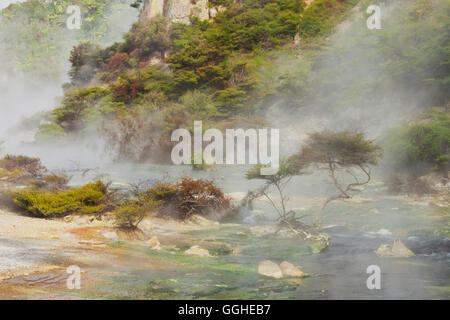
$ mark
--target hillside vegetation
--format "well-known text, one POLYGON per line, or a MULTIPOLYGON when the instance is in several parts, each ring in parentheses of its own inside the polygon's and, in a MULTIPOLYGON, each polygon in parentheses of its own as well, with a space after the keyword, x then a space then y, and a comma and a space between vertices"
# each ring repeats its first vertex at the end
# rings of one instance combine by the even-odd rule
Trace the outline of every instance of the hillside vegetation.
MULTIPOLYGON (((449 85, 449 0, 414 0, 388 4, 383 1, 333 0, 316 0, 308 6, 301 0, 275 0, 209 1, 212 6, 222 5, 225 9, 207 22, 192 17, 190 24, 173 23, 162 16, 138 21, 123 37, 123 41, 107 47, 101 46, 105 16, 109 9, 101 0, 90 1, 90 8, 98 13, 92 23, 85 25, 79 43, 70 52, 70 83, 64 84, 65 94, 59 107, 47 115, 36 136, 38 142, 54 142, 68 137, 100 135, 119 160, 141 161, 146 160, 167 162, 171 151, 170 133, 176 128, 192 128, 193 120, 203 120, 203 129, 214 128, 262 127, 270 123, 265 113, 274 105, 281 106, 281 116, 297 117, 297 110, 308 109, 308 116, 325 115, 338 127, 360 122, 359 130, 374 131, 373 136, 383 136, 387 127, 398 126, 398 118, 406 119, 404 128, 390 131, 387 144, 394 145, 430 140, 429 135, 436 137, 431 146, 416 152, 408 147, 401 147, 405 152, 393 161, 405 166, 424 162, 445 173, 448 167, 448 123, 441 117, 448 117, 449 85), (366 7, 375 2, 383 7, 383 29, 369 31, 366 26, 366 7), (422 122, 415 111, 436 106, 443 114, 438 117, 428 117, 423 131, 407 120, 422 122), (385 113, 392 114, 391 119, 386 119, 385 113)), ((18 23, 12 13, 20 7, 13 6, 2 14, 12 23, 18 23)), ((36 5, 40 1, 34 0, 21 5, 22 10, 36 5)), ((55 18, 54 25, 60 25, 63 20, 55 18)), ((388 158, 391 148, 386 145, 388 158)))
POLYGON ((71 59, 72 67, 70 71, 71 83, 65 86, 67 91, 60 107, 54 110, 52 123, 43 124, 37 137, 46 140, 73 134, 89 134, 99 130, 117 152, 119 159, 143 160, 154 154, 160 154, 163 160, 170 145, 170 131, 176 128, 192 126, 192 120, 203 120, 205 129, 209 126, 222 127, 238 126, 243 127, 258 127, 267 123, 262 116, 266 105, 276 96, 283 96, 287 92, 296 90, 294 86, 305 81, 317 45, 324 37, 332 32, 334 26, 345 17, 357 1, 319 0, 306 9, 303 0, 249 0, 240 2, 226 2, 226 10, 220 13, 211 21, 203 21, 193 18, 190 25, 172 23, 162 16, 137 22, 124 37, 124 41, 105 48, 88 43, 81 43, 72 50, 71 59), (305 47, 305 60, 301 74, 273 75, 261 71, 262 67, 268 67, 275 62, 277 52, 285 52, 292 55, 300 49, 295 48, 294 39, 302 39, 301 46, 305 47), (280 76, 275 82, 266 77, 280 76))
POLYGON ((59 79, 68 62, 68 54, 73 46, 81 41, 107 45, 118 39, 113 34, 122 34, 129 23, 137 18, 136 10, 130 7, 131 0, 30 0, 23 2, 14 3, 0 12, 0 55, 3 61, 7 61, 11 72, 23 71, 29 76, 50 80, 59 79), (81 7, 81 30, 71 30, 67 28, 67 20, 70 15, 66 11, 69 5, 75 5, 81 7))

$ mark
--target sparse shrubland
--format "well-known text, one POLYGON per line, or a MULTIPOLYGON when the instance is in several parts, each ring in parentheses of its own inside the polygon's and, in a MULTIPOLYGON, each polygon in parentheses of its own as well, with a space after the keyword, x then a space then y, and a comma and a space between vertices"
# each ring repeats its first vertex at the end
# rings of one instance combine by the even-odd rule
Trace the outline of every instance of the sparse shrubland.
POLYGON ((287 198, 283 191, 293 177, 303 174, 308 167, 327 171, 339 193, 326 199, 316 216, 315 222, 319 222, 320 215, 331 201, 350 199, 354 193, 362 191, 356 188, 365 185, 370 182, 371 176, 369 166, 376 166, 382 154, 382 149, 366 138, 363 133, 347 131, 337 132, 324 131, 314 133, 309 136, 299 153, 282 160, 277 174, 269 176, 261 175, 259 165, 248 171, 246 175, 248 179, 262 179, 267 182, 261 189, 254 192, 250 192, 244 200, 243 205, 248 205, 255 199, 262 196, 267 198, 279 215, 278 221, 283 225, 287 225, 292 230, 298 234, 307 237, 311 234, 306 231, 310 228, 301 222, 302 217, 297 217, 295 212, 287 208, 287 198), (342 173, 349 175, 355 181, 343 185, 342 178, 342 173), (278 204, 271 196, 270 192, 272 188, 276 190, 280 199, 278 204), (365 177, 362 179, 357 176, 361 174, 365 177))
POLYGON ((0 199, 1 205, 14 210, 20 209, 28 214, 38 217, 58 217, 73 214, 101 214, 112 210, 117 226, 124 228, 136 228, 145 216, 152 214, 157 216, 184 220, 188 219, 193 215, 199 215, 219 220, 236 212, 236 208, 232 205, 231 200, 211 181, 186 177, 177 183, 160 182, 153 186, 144 190, 139 186, 133 187, 131 196, 117 190, 110 190, 108 185, 100 181, 92 182, 77 188, 69 187, 68 183, 71 177, 64 172, 57 174, 51 173, 43 166, 38 158, 31 158, 23 156, 13 156, 9 155, 0 160, 0 179, 9 182, 6 186, 10 189, 0 193, 0 199), (17 184, 22 184, 25 188, 16 188, 17 184), (24 178, 17 180, 19 176, 24 178))

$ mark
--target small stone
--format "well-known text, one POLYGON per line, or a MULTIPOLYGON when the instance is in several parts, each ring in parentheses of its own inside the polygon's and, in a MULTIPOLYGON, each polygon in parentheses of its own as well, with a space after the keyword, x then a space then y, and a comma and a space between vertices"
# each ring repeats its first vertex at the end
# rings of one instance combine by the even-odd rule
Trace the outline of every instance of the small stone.
POLYGON ((185 251, 185 254, 190 255, 194 255, 202 257, 208 257, 210 256, 209 251, 198 246, 192 246, 191 248, 185 251))
POLYGON ((240 249, 238 248, 233 248, 231 254, 234 256, 236 256, 240 254, 240 249))
POLYGON ((286 261, 285 261, 280 264, 280 268, 284 276, 295 277, 304 277, 305 275, 303 272, 292 264, 286 261))
POLYGON ((279 266, 275 263, 269 260, 267 260, 261 262, 258 267, 258 273, 265 276, 274 278, 278 279, 283 277, 282 271, 279 266))

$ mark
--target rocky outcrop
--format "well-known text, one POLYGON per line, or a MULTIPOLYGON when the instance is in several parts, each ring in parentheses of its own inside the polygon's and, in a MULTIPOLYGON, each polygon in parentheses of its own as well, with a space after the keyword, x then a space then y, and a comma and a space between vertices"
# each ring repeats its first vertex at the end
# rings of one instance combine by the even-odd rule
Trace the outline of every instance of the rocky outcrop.
POLYGON ((265 276, 274 278, 278 279, 283 277, 281 276, 283 276, 281 268, 275 263, 269 260, 267 260, 261 262, 258 267, 258 273, 265 276))
POLYGON ((305 277, 305 274, 291 263, 284 261, 279 265, 269 260, 261 261, 258 267, 258 273, 267 277, 279 279, 283 277, 295 277, 300 278, 305 277))
POLYGON ((175 22, 188 24, 191 17, 196 17, 203 21, 214 17, 217 13, 224 9, 223 7, 210 7, 207 0, 144 0, 144 4, 140 19, 149 19, 158 15, 162 15, 168 18, 171 22, 175 22))
POLYGON ((303 277, 305 276, 304 272, 303 272, 292 264, 292 263, 285 261, 280 264, 280 268, 282 272, 283 276, 290 277, 303 277))
POLYGON ((401 258, 401 257, 405 258, 414 256, 414 253, 404 245, 401 241, 397 239, 392 245, 384 244, 383 244, 377 249, 376 254, 381 257, 396 257, 401 258))

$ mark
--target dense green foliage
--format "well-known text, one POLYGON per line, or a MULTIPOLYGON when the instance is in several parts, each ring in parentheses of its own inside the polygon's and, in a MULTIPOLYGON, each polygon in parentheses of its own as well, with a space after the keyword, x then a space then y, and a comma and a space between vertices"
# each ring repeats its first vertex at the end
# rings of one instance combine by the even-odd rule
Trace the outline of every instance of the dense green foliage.
POLYGON ((312 2, 307 15, 302 19, 300 24, 299 29, 303 37, 308 38, 313 38, 318 35, 322 35, 330 33, 334 27, 337 20, 350 8, 357 4, 360 0, 344 1, 319 1, 321 0, 312 2))
MULTIPOLYGON (((120 137, 132 135, 131 139, 138 139, 142 136, 153 134, 159 126, 160 143, 167 144, 171 130, 182 127, 191 127, 191 120, 201 120, 211 123, 216 127, 238 124, 242 127, 264 123, 258 116, 265 101, 277 94, 281 95, 287 90, 296 91, 295 84, 301 83, 306 76, 309 62, 300 71, 289 68, 284 69, 290 75, 259 72, 263 67, 277 62, 268 53, 274 50, 281 50, 290 54, 295 36, 299 31, 301 21, 316 12, 313 6, 304 11, 304 3, 299 0, 248 0, 237 2, 227 1, 221 4, 226 6, 226 10, 220 11, 212 21, 201 21, 193 17, 190 24, 171 23, 161 16, 137 22, 125 36, 123 41, 105 49, 84 42, 73 49, 70 58, 72 65, 70 72, 71 84, 66 87, 66 95, 61 106, 53 112, 54 122, 66 134, 83 131, 100 125, 105 118, 122 125, 110 125, 103 131, 119 149, 119 157, 130 155, 132 159, 146 158, 145 151, 151 148, 150 143, 138 143, 141 155, 136 156, 134 152, 122 152, 120 137), (102 84, 104 91, 96 97, 88 92, 99 92, 98 83, 102 84), (113 132, 112 127, 132 129, 125 132, 113 132), (162 125, 149 125, 157 120, 162 118, 162 125), (277 84, 266 77, 283 79, 277 84), (136 132, 137 125, 147 132, 136 132), (96 84, 90 89, 84 88, 96 84)), ((340 20, 351 7, 355 1, 317 0, 328 8, 332 8, 333 13, 327 21, 332 24, 340 20)), ((41 127, 42 131, 38 136, 48 139, 48 133, 53 132, 62 137, 56 127, 46 124, 41 127)), ((326 35, 332 28, 314 34, 309 37, 326 35)))
MULTIPOLYGON (((190 24, 172 23, 162 16, 136 22, 124 36, 123 42, 104 48, 85 41, 73 48, 70 59, 72 66, 70 71, 71 83, 65 86, 66 91, 60 107, 52 111, 52 123, 43 123, 36 138, 42 140, 57 139, 75 133, 91 132, 98 129, 121 159, 141 161, 145 159, 161 160, 170 148, 170 131, 179 128, 192 128, 192 120, 204 120, 204 128, 244 127, 258 126, 264 123, 261 117, 269 106, 276 104, 296 110, 308 106, 316 112, 347 121, 348 115, 359 114, 361 122, 380 121, 386 111, 393 112, 396 116, 422 106, 447 104, 449 89, 448 0, 418 0, 389 5, 389 12, 383 18, 383 29, 374 31, 366 28, 364 10, 373 2, 352 0, 316 0, 308 7, 300 0, 247 0, 243 1, 210 1, 211 6, 223 5, 226 9, 209 21, 201 21, 193 17, 190 24), (328 37, 356 4, 360 5, 352 22, 347 21, 335 36, 332 47, 326 47, 330 42, 328 37)), ((437 164, 446 162, 445 153, 427 150, 419 153, 431 153, 427 160, 437 164)), ((422 155, 405 157, 412 159, 425 159, 422 155)))
POLYGON ((387 150, 391 155, 390 159, 397 170, 407 170, 425 165, 431 164, 435 170, 442 172, 446 176, 449 169, 450 155, 450 117, 448 113, 434 110, 428 113, 423 121, 412 123, 390 130, 382 140, 385 145, 387 150))
POLYGON ((50 1, 42 0, 30 0, 10 5, 0 13, 0 52, 7 57, 14 57, 9 63, 14 67, 22 70, 31 75, 53 79, 59 76, 63 66, 67 65, 67 54, 73 45, 81 41, 106 45, 115 40, 110 35, 114 33, 121 34, 124 30, 124 21, 130 20, 136 13, 134 9, 129 7, 130 0, 54 0, 50 1), (78 5, 81 9, 82 18, 80 30, 69 30, 65 24, 69 16, 66 11, 69 5, 78 5))
POLYGON ((297 156, 300 162, 315 164, 325 164, 327 169, 335 170, 355 166, 359 167, 369 165, 376 165, 382 154, 382 149, 371 141, 366 139, 363 133, 350 131, 336 132, 325 131, 311 134, 302 150, 297 156))

